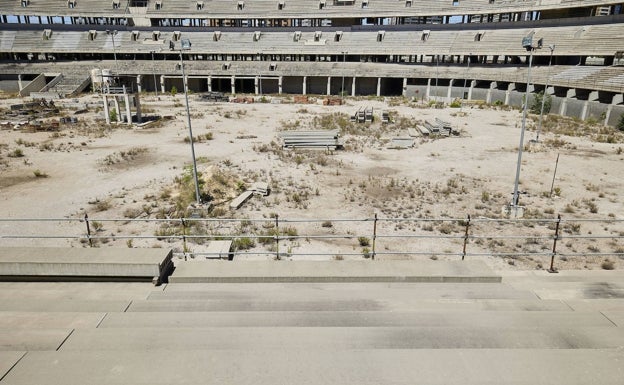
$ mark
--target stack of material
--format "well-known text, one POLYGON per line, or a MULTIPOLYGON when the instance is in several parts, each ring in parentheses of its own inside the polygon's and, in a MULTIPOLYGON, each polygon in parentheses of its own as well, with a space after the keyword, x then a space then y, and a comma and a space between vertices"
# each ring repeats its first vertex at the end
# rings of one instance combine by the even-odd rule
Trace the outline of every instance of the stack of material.
POLYGON ((390 123, 390 119, 389 114, 387 111, 382 111, 381 116, 381 118, 382 124, 386 124, 390 123))
POLYGON ((264 196, 268 196, 270 193, 270 188, 267 182, 254 182, 249 190, 253 192, 254 194, 264 196))
POLYGON ((436 124, 434 124, 428 121, 425 121, 424 126, 424 130, 430 134, 437 135, 440 133, 440 127, 436 124))
POLYGON ((323 100, 323 105, 328 105, 332 106, 337 105, 342 105, 343 100, 340 98, 335 98, 329 97, 323 100))
POLYGON ((283 142, 283 147, 315 148, 321 148, 334 149, 341 148, 343 144, 339 137, 339 130, 319 130, 317 131, 285 131, 280 133, 279 135, 283 142))
POLYGON ((294 103, 301 104, 309 104, 310 102, 310 100, 308 96, 306 95, 295 95, 294 98, 294 103))
POLYGON ((392 138, 390 144, 389 142, 388 148, 395 149, 405 149, 410 148, 414 146, 414 139, 407 137, 409 138, 401 137, 394 137, 396 138, 392 138))
POLYGON ((435 119, 436 124, 440 129, 440 131, 444 131, 448 132, 449 137, 452 134, 457 135, 460 133, 459 132, 455 130, 453 130, 451 123, 438 118, 435 119))
POLYGON ((215 102, 227 102, 229 101, 229 97, 220 92, 208 92, 203 94, 199 95, 199 99, 202 101, 215 102))
POLYGON ((365 109, 365 122, 370 122, 372 123, 374 118, 373 113, 373 108, 371 107, 365 109))

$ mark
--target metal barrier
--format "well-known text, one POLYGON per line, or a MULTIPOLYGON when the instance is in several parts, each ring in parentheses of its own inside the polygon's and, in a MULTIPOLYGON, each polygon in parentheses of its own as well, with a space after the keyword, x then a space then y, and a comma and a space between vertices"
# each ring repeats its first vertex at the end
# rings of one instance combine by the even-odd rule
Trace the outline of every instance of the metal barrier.
POLYGON ((369 218, 299 219, 287 219, 275 214, 267 218, 167 218, 163 219, 91 218, 86 215, 82 218, 0 218, 0 246, 27 240, 29 246, 35 240, 48 240, 58 247, 59 241, 77 241, 84 246, 97 247, 107 243, 125 240, 129 248, 135 240, 155 240, 171 243, 178 256, 211 258, 220 257, 222 253, 202 251, 204 242, 214 240, 233 240, 233 247, 229 255, 252 255, 271 256, 277 259, 284 257, 335 256, 357 256, 373 259, 379 256, 456 256, 462 260, 470 257, 491 256, 511 259, 523 256, 538 257, 549 257, 549 271, 556 271, 554 258, 624 256, 624 244, 619 246, 618 241, 624 239, 624 220, 608 218, 602 219, 563 219, 560 215, 554 218, 506 219, 476 217, 456 218, 381 218, 376 214, 369 218), (140 235, 125 227, 137 223, 147 224, 140 235), (117 233, 103 234, 106 224, 121 224, 117 233), (559 244, 567 240, 566 251, 558 250, 559 244), (587 251, 576 251, 577 244, 586 247, 587 251), (583 225, 590 227, 584 234, 580 230, 583 225), (320 247, 326 250, 329 243, 331 251, 316 251, 320 247), (44 230, 31 230, 35 224, 44 230), (516 242, 511 248, 504 241, 516 242), (69 233, 54 233, 61 228, 69 233), (601 247, 611 247, 610 251, 602 251, 601 247), (302 247, 300 242, 310 243, 307 247, 302 247), (596 229, 603 229, 606 233, 597 233, 596 229), (307 231, 300 235, 299 230, 307 231), (512 233, 505 233, 510 228, 512 233))

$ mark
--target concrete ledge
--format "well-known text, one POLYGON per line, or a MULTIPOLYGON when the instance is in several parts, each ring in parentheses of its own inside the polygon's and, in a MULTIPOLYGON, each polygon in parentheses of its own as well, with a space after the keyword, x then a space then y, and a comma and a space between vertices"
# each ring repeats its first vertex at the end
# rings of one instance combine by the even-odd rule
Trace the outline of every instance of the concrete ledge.
POLYGON ((0 280, 91 280, 100 278, 106 280, 147 279, 154 279, 158 282, 164 281, 173 269, 172 259, 172 250, 162 249, 134 249, 96 248, 17 248, 0 248, 0 280))
POLYGON ((168 281, 172 283, 244 283, 271 282, 462 282, 497 283, 501 282, 501 277, 497 275, 481 261, 459 261, 455 262, 443 261, 182 261, 168 281))

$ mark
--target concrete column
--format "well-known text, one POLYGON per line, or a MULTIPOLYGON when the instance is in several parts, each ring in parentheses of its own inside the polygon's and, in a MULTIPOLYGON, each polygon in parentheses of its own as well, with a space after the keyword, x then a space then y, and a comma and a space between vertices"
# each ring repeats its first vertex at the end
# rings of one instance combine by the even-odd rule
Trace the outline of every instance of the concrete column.
POLYGON ((303 76, 302 88, 303 90, 303 95, 306 95, 307 93, 307 76, 303 76))
POLYGON ((132 125, 131 109, 130 104, 130 96, 126 93, 124 95, 125 111, 128 125, 132 125))
POLYGON ((118 99, 115 95, 113 98, 116 112, 117 116, 117 122, 121 122, 122 120, 121 116, 122 116, 118 99))
POLYGON ((613 96, 611 104, 608 105, 605 118, 604 125, 608 125, 608 122, 614 105, 620 104, 624 102, 624 94, 617 94, 613 96))
POLYGON ((575 97, 576 95, 576 90, 574 89, 570 89, 566 92, 566 96, 562 101, 560 108, 559 115, 565 116, 565 115, 567 111, 567 106, 568 100, 575 97))
POLYGON ((352 97, 356 95, 356 78, 355 75, 352 79, 351 91, 351 95, 352 97))
POLYGON ((18 87, 20 92, 23 88, 22 79, 22 75, 20 74, 18 74, 18 87))
POLYGON ((110 114, 108 102, 108 99, 106 95, 102 95, 103 97, 104 109, 105 119, 107 124, 109 124, 111 123, 110 118, 110 114))
POLYGON ((428 99, 430 98, 431 90, 431 83, 432 79, 430 77, 427 81, 427 84, 425 93, 425 97, 428 99))
POLYGON ((331 89, 331 77, 328 77, 327 80, 327 95, 330 95, 331 89))
POLYGON ((165 77, 166 76, 162 75, 160 77, 160 83, 161 93, 164 94, 166 92, 165 87, 165 77))
POLYGON ((231 94, 233 94, 233 96, 236 92, 235 85, 235 81, 236 79, 234 75, 232 75, 231 78, 231 94))
POLYGON ((403 79, 402 96, 405 97, 406 97, 407 89, 407 78, 405 78, 403 79))
POLYGON ((378 77, 377 82, 376 96, 379 97, 381 93, 381 77, 378 77))
POLYGON ((491 104, 492 102, 492 90, 496 89, 497 87, 497 82, 491 82, 488 90, 486 96, 486 102, 487 104, 491 104))
POLYGON ((589 93, 588 99, 584 103, 581 115, 581 120, 585 120, 587 117, 589 110, 589 102, 598 100, 598 91, 593 91, 589 93))
POLYGON ((505 99, 504 103, 505 105, 509 105, 510 103, 510 96, 512 91, 516 89, 516 87, 515 83, 509 83, 508 88, 505 94, 505 99))
POLYGON ((141 81, 142 76, 141 75, 137 75, 137 89, 139 93, 142 92, 142 88, 141 81))
POLYGON ((283 76, 279 76, 278 81, 278 94, 282 94, 283 90, 283 76))
POLYGON ((208 92, 212 92, 212 77, 210 76, 208 76, 207 81, 208 88, 208 92))
POLYGON ((143 122, 142 121, 142 114, 140 100, 140 93, 139 95, 138 93, 134 95, 134 102, 136 111, 137 121, 139 123, 143 122))
POLYGON ((450 79, 449 85, 447 91, 447 103, 451 103, 452 101, 452 87, 455 81, 455 79, 450 79))
POLYGON ((468 90, 467 100, 472 100, 472 96, 473 90, 476 85, 476 80, 472 80, 470 83, 470 86, 468 90))
POLYGON ((254 79, 254 92, 257 96, 259 93, 259 78, 257 75, 254 79))

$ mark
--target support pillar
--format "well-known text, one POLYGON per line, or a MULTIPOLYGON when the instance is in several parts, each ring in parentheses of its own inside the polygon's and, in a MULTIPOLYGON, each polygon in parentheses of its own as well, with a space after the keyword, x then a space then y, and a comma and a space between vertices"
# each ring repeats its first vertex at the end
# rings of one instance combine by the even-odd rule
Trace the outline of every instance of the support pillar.
POLYGON ((283 76, 279 76, 278 81, 278 94, 282 94, 283 90, 283 76))
POLYGON ((331 77, 328 76, 327 81, 327 91, 326 89, 327 93, 325 94, 330 95, 331 89, 331 77))
POLYGON ((452 101, 452 87, 455 81, 455 79, 450 79, 449 84, 447 91, 447 103, 451 103, 452 101))
POLYGON ((425 96, 428 100, 430 98, 431 92, 431 79, 430 77, 427 81, 427 84, 425 92, 425 96))
POLYGON ((208 92, 212 92, 212 76, 208 76, 207 81, 208 88, 208 92))
POLYGON ((492 91, 497 88, 497 82, 491 82, 488 90, 486 96, 486 102, 487 104, 491 104, 492 102, 492 91))
POLYGON ((402 96, 405 97, 407 96, 407 83, 408 79, 406 78, 403 79, 402 96))
POLYGON ((307 94, 307 76, 303 76, 302 89, 302 94, 305 95, 307 94))
POLYGON ((124 93, 125 113, 126 113, 127 123, 128 125, 132 125, 132 117, 130 103, 130 98, 129 94, 125 93, 124 93))
POLYGON ((356 78, 355 75, 352 79, 351 91, 351 95, 353 98, 356 94, 356 78))
POLYGON ((588 99, 584 103, 581 115, 581 120, 586 120, 588 115, 589 111, 590 102, 598 100, 598 91, 593 91, 589 93, 588 99))
POLYGON ((142 75, 137 75, 137 89, 139 93, 142 92, 142 86, 141 81, 142 75))
POLYGON ((474 88, 476 85, 476 80, 473 80, 470 82, 470 86, 468 90, 467 100, 472 100, 472 95, 474 88))
POLYGON ((255 95, 258 95, 259 93, 259 78, 257 75, 254 79, 254 91, 255 95))
POLYGON ((118 99, 115 95, 113 98, 117 117, 117 121, 118 123, 122 121, 122 116, 118 99))
POLYGON ((236 79, 234 75, 232 76, 231 77, 231 94, 234 95, 236 94, 235 81, 236 79))
POLYGON ((611 104, 608 105, 606 112, 605 119, 603 124, 608 126, 608 124, 612 110, 614 105, 620 104, 624 102, 624 94, 617 94, 613 96, 611 104))
POLYGON ((104 94, 102 95, 103 99, 104 107, 105 120, 107 124, 111 124, 110 117, 110 112, 108 102, 108 97, 104 94))
POLYGON ((381 77, 379 77, 378 76, 377 81, 376 95, 377 97, 381 96, 381 77))
POLYGON ((566 92, 566 96, 562 101, 560 108, 559 115, 566 116, 568 99, 575 98, 576 94, 576 90, 574 89, 570 89, 566 92))
POLYGON ((20 93, 23 88, 22 77, 22 75, 21 74, 18 74, 18 86, 20 93))
POLYGON ((505 105, 509 105, 510 104, 510 100, 511 92, 516 89, 516 87, 515 83, 509 83, 507 90, 505 94, 505 98, 504 103, 505 105))
POLYGON ((160 83, 161 93, 164 94, 166 92, 165 87, 165 77, 166 76, 162 75, 160 77, 160 83))

